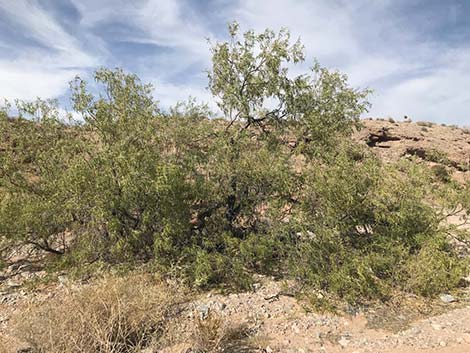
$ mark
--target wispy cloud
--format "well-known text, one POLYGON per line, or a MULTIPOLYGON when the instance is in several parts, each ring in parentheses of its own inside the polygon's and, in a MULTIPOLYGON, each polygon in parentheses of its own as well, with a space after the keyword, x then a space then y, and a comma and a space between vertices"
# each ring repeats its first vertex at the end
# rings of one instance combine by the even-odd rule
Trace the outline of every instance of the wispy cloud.
POLYGON ((51 97, 57 97, 64 93, 70 80, 78 73, 83 72, 88 68, 96 67, 99 63, 99 59, 83 48, 85 43, 80 43, 77 38, 65 31, 56 20, 36 1, 19 0, 15 1, 0 0, 0 12, 3 18, 9 19, 10 25, 15 27, 22 36, 32 41, 35 45, 26 46, 15 44, 16 37, 8 41, 4 38, 5 46, 9 47, 9 52, 13 53, 14 59, 10 57, 0 57, 0 96, 10 99, 18 98, 25 99, 33 99, 38 96, 51 97))
POLYGON ((205 89, 207 82, 202 71, 210 66, 210 55, 206 38, 218 39, 225 38, 225 26, 228 21, 238 20, 244 29, 252 28, 256 29, 289 27, 294 38, 301 37, 307 48, 308 62, 296 72, 307 69, 315 56, 327 67, 339 69, 348 74, 353 85, 374 88, 372 115, 400 117, 406 114, 415 119, 470 124, 469 104, 466 91, 470 83, 470 4, 457 0, 443 2, 435 0, 385 0, 379 1, 311 0, 213 0, 207 1, 173 0, 64 0, 59 8, 54 1, 0 0, 0 19, 16 29, 16 38, 0 34, 0 96, 30 98, 37 96, 61 96, 65 92, 68 80, 78 73, 85 75, 100 65, 121 66, 140 75, 144 81, 155 83, 155 95, 165 107, 190 94, 208 102, 210 96, 205 89), (69 8, 75 17, 63 11, 62 7, 69 8))
POLYGON ((200 100, 208 101, 209 95, 205 88, 206 84, 205 77, 201 72, 209 66, 210 60, 209 46, 206 39, 214 36, 202 19, 197 17, 188 4, 181 0, 151 0, 134 2, 114 0, 112 6, 105 6, 95 1, 83 0, 73 0, 82 17, 81 24, 90 31, 101 29, 104 36, 103 40, 107 40, 111 51, 119 44, 125 46, 131 52, 137 48, 136 44, 155 48, 152 55, 140 55, 136 52, 130 60, 121 61, 120 64, 130 70, 135 71, 145 80, 154 83, 156 97, 165 108, 178 101, 196 95, 200 100), (117 37, 111 37, 105 33, 107 29, 121 34, 117 37), (128 27, 126 33, 121 32, 121 27, 128 27))

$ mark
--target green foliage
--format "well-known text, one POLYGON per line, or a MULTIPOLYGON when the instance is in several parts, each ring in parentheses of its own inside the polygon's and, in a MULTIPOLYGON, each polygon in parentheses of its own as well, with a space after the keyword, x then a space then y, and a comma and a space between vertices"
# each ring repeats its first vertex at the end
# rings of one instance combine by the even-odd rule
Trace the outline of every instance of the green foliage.
POLYGON ((451 182, 452 178, 451 174, 447 168, 446 167, 446 166, 439 164, 432 166, 432 170, 437 178, 442 182, 451 182))
MULTIPOLYGON (((277 35, 269 29, 257 35, 252 31, 245 32, 240 39, 238 23, 234 22, 229 27, 230 41, 216 44, 212 49, 213 68, 209 73, 209 87, 214 96, 219 97, 219 107, 232 121, 239 120, 245 121, 247 126, 281 119, 291 114, 289 107, 292 103, 294 86, 296 82, 288 77, 288 70, 284 65, 289 62, 298 63, 304 60, 303 47, 299 40, 291 46, 289 32, 283 28, 277 35), (273 109, 266 107, 270 98, 276 101, 277 106, 273 109)), ((306 83, 304 79, 297 77, 299 86, 304 86, 306 83)))
POLYGON ((404 287, 418 294, 428 296, 433 295, 447 291, 458 286, 462 279, 467 273, 468 265, 468 261, 463 261, 456 256, 453 252, 445 238, 441 235, 437 235, 434 239, 429 239, 421 248, 415 257, 410 259, 404 264, 404 268, 406 279, 404 283, 404 287))
POLYGON ((0 233, 12 239, 28 242, 46 250, 53 250, 51 242, 54 236, 65 231, 70 228, 72 220, 71 209, 76 207, 68 197, 70 190, 64 188, 67 184, 68 173, 73 173, 76 167, 75 161, 67 157, 76 153, 79 147, 73 143, 75 131, 57 118, 58 114, 55 102, 38 101, 33 103, 18 102, 17 107, 20 115, 18 119, 13 120, 3 116, 0 121, 0 130, 5 142, 3 150, 0 156, 0 187, 1 191, 0 210, 2 217, 0 224, 0 233), (25 120, 25 116, 30 116, 32 120, 25 120))
POLYGON ((446 165, 450 165, 450 161, 446 153, 436 149, 431 149, 427 151, 426 151, 424 159, 429 161, 437 163, 441 163, 446 165))
POLYGON ((162 273, 183 279, 192 285, 204 287, 220 284, 247 288, 254 272, 296 278, 313 289, 353 302, 377 298, 386 299, 395 288, 428 295, 457 286, 465 265, 455 256, 444 235, 451 230, 442 225, 447 210, 459 206, 470 210, 468 189, 449 181, 443 185, 441 172, 435 174, 413 162, 385 166, 364 148, 347 141, 360 116, 368 108, 367 91, 348 87, 346 76, 314 64, 309 75, 290 77, 287 65, 303 61, 303 48, 299 41, 291 45, 288 31, 239 34, 238 24, 231 24, 230 41, 217 44, 212 48, 213 66, 209 74, 209 87, 218 100, 224 119, 207 119, 212 115, 208 108, 192 100, 178 104, 167 112, 161 111, 153 99, 151 86, 120 70, 99 69, 95 75, 98 93, 91 93, 79 77, 71 85, 76 121, 62 119, 55 102, 41 101, 30 103, 16 102, 20 117, 12 119, 2 112, 0 116, 0 132, 5 142, 0 146, 0 231, 2 242, 15 246, 26 244, 60 255, 62 266, 76 266, 91 263, 133 266, 135 262, 149 262, 162 273))
POLYGON ((292 261, 294 270, 316 289, 332 293, 349 301, 356 301, 365 298, 387 298, 393 289, 400 288, 425 295, 433 295, 441 291, 456 287, 463 275, 465 266, 451 249, 443 236, 445 229, 439 225, 440 215, 427 200, 432 180, 429 172, 416 165, 408 163, 386 167, 373 158, 367 157, 358 163, 340 154, 334 158, 334 164, 326 165, 309 174, 307 198, 302 223, 306 229, 297 242, 301 246, 292 261))

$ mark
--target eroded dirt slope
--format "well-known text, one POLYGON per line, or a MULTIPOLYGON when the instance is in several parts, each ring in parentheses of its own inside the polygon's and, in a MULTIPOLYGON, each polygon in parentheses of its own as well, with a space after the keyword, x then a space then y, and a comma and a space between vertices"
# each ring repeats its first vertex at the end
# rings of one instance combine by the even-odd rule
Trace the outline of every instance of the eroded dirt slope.
POLYGON ((354 139, 361 143, 366 144, 385 161, 396 161, 401 158, 405 158, 413 155, 431 164, 443 164, 450 170, 456 179, 461 181, 468 180, 470 173, 470 129, 447 126, 425 122, 398 122, 376 119, 367 119, 363 121, 364 128, 354 134, 354 139))

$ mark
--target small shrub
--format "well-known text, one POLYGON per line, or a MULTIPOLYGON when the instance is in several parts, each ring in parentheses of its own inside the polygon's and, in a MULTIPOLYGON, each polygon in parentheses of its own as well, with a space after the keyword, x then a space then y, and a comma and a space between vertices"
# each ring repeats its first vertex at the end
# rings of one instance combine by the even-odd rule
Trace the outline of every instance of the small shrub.
POLYGON ((442 165, 434 165, 432 168, 432 170, 436 177, 442 182, 448 183, 449 182, 452 180, 452 176, 446 166, 442 165))
POLYGON ((404 285, 405 288, 417 294, 428 296, 432 296, 452 289, 457 287, 467 272, 468 266, 464 261, 460 260, 450 248, 448 244, 442 236, 439 236, 434 239, 432 239, 422 247, 416 256, 409 259, 404 268, 407 273, 407 278, 404 285))
POLYGON ((461 171, 466 172, 470 171, 470 162, 466 162, 468 163, 462 163, 458 164, 457 168, 461 171))
POLYGON ((234 325, 228 322, 227 318, 209 311, 209 316, 203 319, 197 317, 195 325, 195 331, 193 335, 194 345, 193 349, 198 353, 234 352, 245 352, 256 351, 250 348, 247 340, 251 333, 246 325, 234 325))
POLYGON ((419 126, 430 128, 432 128, 434 125, 434 123, 430 122, 419 121, 415 123, 419 126))
POLYGON ((425 160, 432 162, 446 164, 444 165, 449 165, 450 161, 446 153, 442 151, 435 149, 430 149, 425 151, 425 160))

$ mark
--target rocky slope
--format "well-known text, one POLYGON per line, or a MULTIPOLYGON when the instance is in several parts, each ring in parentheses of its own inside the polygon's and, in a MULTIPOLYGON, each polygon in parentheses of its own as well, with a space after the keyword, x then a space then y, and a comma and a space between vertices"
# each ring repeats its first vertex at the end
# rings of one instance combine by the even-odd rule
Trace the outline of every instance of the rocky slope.
POLYGON ((407 158, 414 156, 430 164, 440 164, 446 167, 456 179, 462 182, 468 180, 470 176, 470 129, 435 124, 427 122, 397 122, 386 120, 375 120, 367 119, 363 121, 364 128, 354 134, 354 138, 361 143, 367 144, 385 161, 395 161, 401 158, 407 158))

